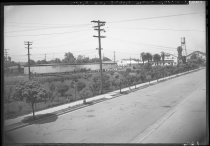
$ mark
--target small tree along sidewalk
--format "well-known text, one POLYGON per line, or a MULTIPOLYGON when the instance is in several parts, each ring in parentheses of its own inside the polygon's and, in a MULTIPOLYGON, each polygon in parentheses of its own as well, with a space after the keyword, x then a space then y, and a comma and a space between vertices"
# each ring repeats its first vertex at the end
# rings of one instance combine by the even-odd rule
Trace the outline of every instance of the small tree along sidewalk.
POLYGON ((39 102, 47 102, 45 101, 49 98, 47 90, 38 82, 34 80, 32 80, 30 81, 21 82, 19 85, 16 86, 16 94, 12 97, 16 100, 25 101, 27 101, 25 102, 31 104, 33 115, 33 120, 35 117, 35 104, 39 102))

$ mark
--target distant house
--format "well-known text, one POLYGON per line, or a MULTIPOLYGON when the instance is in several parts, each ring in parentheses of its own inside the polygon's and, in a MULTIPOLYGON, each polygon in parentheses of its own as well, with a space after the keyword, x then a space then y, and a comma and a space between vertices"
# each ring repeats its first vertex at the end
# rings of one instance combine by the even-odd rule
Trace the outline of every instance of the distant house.
POLYGON ((152 66, 156 66, 157 65, 161 66, 166 65, 164 66, 171 65, 177 65, 177 57, 175 55, 167 53, 165 53, 165 57, 163 62, 162 57, 161 60, 157 63, 153 61, 151 61, 152 65, 152 66))
POLYGON ((189 60, 193 54, 195 54, 202 59, 204 59, 206 62, 206 54, 200 51, 195 51, 186 56, 186 59, 189 60))
MULTIPOLYGON (((99 71, 100 69, 100 65, 99 63, 95 63, 79 64, 59 63, 61 64, 42 64, 34 65, 30 67, 30 72, 33 74, 39 74, 56 73, 62 73, 69 72, 80 71, 84 69, 87 70, 95 71, 99 71)), ((115 63, 111 61, 105 61, 103 62, 102 63, 102 68, 104 71, 113 70, 117 69, 117 63, 115 63)), ((24 66, 24 74, 28 74, 28 66, 24 66)))

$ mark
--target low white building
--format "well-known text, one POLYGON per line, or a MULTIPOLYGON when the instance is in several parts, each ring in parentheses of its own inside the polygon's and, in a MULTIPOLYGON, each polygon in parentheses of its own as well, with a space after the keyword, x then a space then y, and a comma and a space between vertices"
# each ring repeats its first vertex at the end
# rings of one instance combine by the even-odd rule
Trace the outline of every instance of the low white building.
POLYGON ((144 62, 133 60, 135 59, 123 59, 117 62, 118 67, 119 66, 124 66, 135 65, 143 63, 144 62))
POLYGON ((165 57, 163 62, 162 57, 161 60, 157 63, 156 64, 153 60, 152 62, 151 60, 152 66, 158 65, 163 66, 164 63, 165 66, 170 65, 177 65, 177 56, 174 55, 169 53, 165 53, 165 57))
MULTIPOLYGON (((44 64, 34 65, 30 67, 30 72, 34 74, 38 74, 55 73, 59 73, 70 72, 79 71, 83 69, 94 71, 99 71, 100 69, 100 64, 98 63, 89 63, 87 64, 44 64)), ((103 62, 102 67, 102 68, 104 71, 113 70, 117 69, 117 63, 111 62, 105 61, 107 62, 103 62)), ((28 74, 28 66, 24 66, 24 74, 28 74)))

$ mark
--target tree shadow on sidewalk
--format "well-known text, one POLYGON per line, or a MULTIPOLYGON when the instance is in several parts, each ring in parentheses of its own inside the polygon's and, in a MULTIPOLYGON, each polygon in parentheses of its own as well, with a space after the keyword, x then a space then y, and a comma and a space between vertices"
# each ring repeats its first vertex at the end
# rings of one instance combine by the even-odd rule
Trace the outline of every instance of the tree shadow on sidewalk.
POLYGON ((23 123, 34 124, 43 124, 53 122, 57 120, 58 116, 56 114, 52 113, 46 113, 48 114, 44 114, 36 115, 33 119, 33 116, 29 116, 24 118, 21 122, 23 123))

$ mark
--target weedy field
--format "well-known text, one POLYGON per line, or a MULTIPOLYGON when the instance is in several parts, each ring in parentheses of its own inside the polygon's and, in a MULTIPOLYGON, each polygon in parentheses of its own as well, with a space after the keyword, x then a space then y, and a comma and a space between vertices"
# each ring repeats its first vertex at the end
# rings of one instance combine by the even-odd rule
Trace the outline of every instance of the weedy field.
MULTIPOLYGON (((81 73, 62 74, 40 75, 32 76, 32 79, 38 81, 47 91, 49 96, 48 100, 41 102, 35 104, 35 110, 37 111, 63 104, 79 100, 85 98, 93 97, 100 94, 100 73, 96 72, 92 73, 88 72, 79 72, 81 73)), ((167 76, 168 76, 193 69, 200 67, 198 65, 194 65, 168 66, 156 66, 152 67, 150 64, 146 64, 143 66, 135 67, 135 69, 127 68, 126 70, 118 71, 103 72, 103 93, 105 93, 116 90, 126 87, 158 79, 167 76)), ((32 112, 31 105, 26 103, 24 100, 20 101, 15 98, 17 92, 16 87, 20 86, 21 82, 28 82, 28 76, 24 75, 22 76, 5 76, 4 81, 4 118, 7 119, 14 118, 21 115, 28 114, 32 112)))

